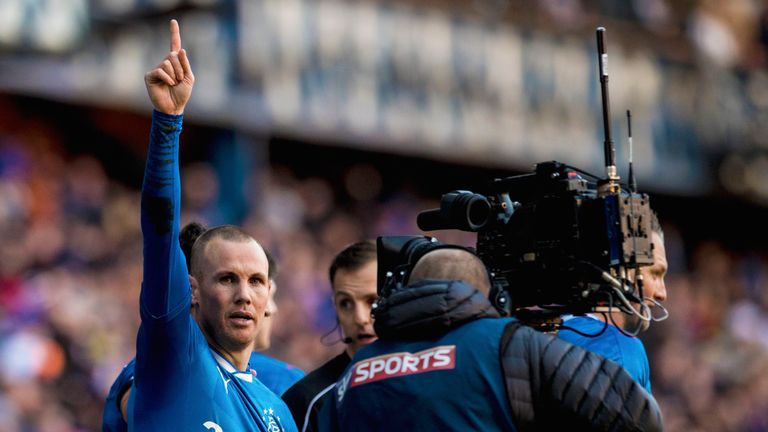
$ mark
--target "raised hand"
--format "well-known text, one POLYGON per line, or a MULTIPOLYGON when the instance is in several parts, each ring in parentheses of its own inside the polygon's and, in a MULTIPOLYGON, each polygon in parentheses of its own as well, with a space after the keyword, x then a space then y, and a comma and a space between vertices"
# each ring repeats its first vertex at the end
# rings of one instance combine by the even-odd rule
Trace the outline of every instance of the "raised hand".
POLYGON ((156 110, 164 113, 177 115, 182 113, 190 97, 194 83, 194 76, 185 50, 181 48, 181 36, 178 22, 174 19, 170 21, 170 30, 171 36, 170 51, 163 61, 152 70, 146 73, 144 79, 149 96, 156 110))

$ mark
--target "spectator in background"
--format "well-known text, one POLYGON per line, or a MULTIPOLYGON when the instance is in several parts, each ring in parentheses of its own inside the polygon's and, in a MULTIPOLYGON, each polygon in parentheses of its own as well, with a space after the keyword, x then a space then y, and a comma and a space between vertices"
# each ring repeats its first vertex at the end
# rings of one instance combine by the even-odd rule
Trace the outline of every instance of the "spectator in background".
POLYGON ((286 391, 283 396, 301 431, 317 431, 317 416, 321 407, 332 394, 331 390, 355 353, 364 346, 372 343, 377 339, 373 328, 372 305, 377 300, 377 272, 376 245, 371 241, 361 241, 348 246, 335 257, 330 267, 329 273, 334 304, 343 342, 346 346, 344 351, 309 374, 286 391))
MULTIPOLYGON (((577 316, 565 319, 565 327, 557 333, 560 338, 614 361, 623 366, 635 380, 651 393, 650 370, 647 354, 642 342, 634 335, 641 331, 647 330, 650 322, 642 319, 637 315, 630 315, 620 312, 615 312, 610 315, 610 323, 605 322, 606 318, 602 315, 577 316)), ((663 232, 655 213, 652 218, 653 265, 640 267, 640 275, 643 282, 643 296, 654 314, 654 307, 667 299, 666 287, 664 279, 667 272, 667 263, 663 232)))

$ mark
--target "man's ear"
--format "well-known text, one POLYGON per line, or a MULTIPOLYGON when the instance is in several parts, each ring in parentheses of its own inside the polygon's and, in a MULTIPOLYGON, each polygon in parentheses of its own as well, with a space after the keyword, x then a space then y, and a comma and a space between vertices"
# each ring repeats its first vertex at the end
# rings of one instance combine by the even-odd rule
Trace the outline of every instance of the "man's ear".
POLYGON ((189 277, 189 281, 191 288, 191 293, 192 297, 191 304, 193 306, 195 306, 199 304, 199 286, 198 282, 195 277, 190 274, 188 277, 189 277))
POLYGON ((277 313, 277 305, 274 300, 274 296, 276 287, 276 285, 273 279, 269 279, 268 286, 268 293, 267 300, 268 298, 267 304, 265 308, 265 316, 268 317, 272 316, 277 313))

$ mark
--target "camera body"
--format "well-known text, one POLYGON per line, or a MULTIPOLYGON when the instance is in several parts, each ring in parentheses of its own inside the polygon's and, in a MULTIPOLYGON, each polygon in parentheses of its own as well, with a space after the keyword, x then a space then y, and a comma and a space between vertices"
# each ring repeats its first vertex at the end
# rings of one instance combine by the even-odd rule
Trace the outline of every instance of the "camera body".
MULTIPOLYGON (((652 316, 644 299, 639 267, 653 264, 653 245, 651 241, 652 213, 647 195, 637 193, 632 161, 631 112, 627 111, 629 151, 629 188, 621 188, 615 162, 615 150, 610 130, 607 59, 603 27, 596 29, 602 104, 606 177, 602 179, 578 169, 556 161, 537 163, 533 173, 492 180, 487 196, 459 189, 443 195, 439 209, 428 210, 418 214, 417 225, 424 231, 456 229, 477 233, 476 252, 488 270, 492 285, 490 300, 503 315, 529 316, 543 310, 544 319, 564 314, 582 314, 593 311, 607 312, 617 308, 647 321, 665 319, 652 316)), ((406 282, 410 269, 422 255, 440 243, 428 237, 379 238, 379 285, 383 293, 406 282)), ((534 315, 532 321, 538 321, 540 317, 534 315)))
POLYGON ((381 298, 385 298, 394 290, 401 288, 407 284, 411 271, 418 260, 427 253, 437 249, 446 248, 456 248, 467 249, 460 246, 440 243, 436 238, 427 236, 383 236, 377 238, 377 292, 381 298))
MULTIPOLYGON (((494 180, 490 185, 490 194, 483 195, 467 191, 454 191, 442 196, 440 208, 421 212, 416 220, 423 231, 457 229, 477 233, 476 253, 488 269, 492 284, 491 300, 503 315, 518 315, 521 310, 534 307, 550 311, 555 315, 587 313, 602 306, 629 307, 626 300, 641 303, 643 286, 634 282, 631 271, 653 263, 651 236, 651 209, 647 195, 622 191, 618 184, 592 176, 592 181, 585 179, 582 171, 561 163, 552 161, 537 164, 533 173, 494 180)), ((424 253, 441 246, 435 239, 418 237, 385 237, 379 239, 379 282, 382 287, 405 281, 410 268, 424 253)))

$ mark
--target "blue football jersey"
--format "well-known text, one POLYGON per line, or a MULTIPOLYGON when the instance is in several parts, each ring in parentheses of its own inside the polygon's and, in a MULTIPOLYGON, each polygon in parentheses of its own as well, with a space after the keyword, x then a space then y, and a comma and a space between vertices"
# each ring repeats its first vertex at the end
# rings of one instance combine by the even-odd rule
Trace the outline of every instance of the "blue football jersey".
POLYGON ((186 262, 178 241, 180 212, 180 187, 178 157, 178 146, 183 116, 168 115, 154 111, 149 147, 141 198, 141 222, 144 245, 144 267, 140 303, 141 324, 138 335, 134 383, 128 405, 129 431, 165 431, 176 430, 188 432, 295 431, 296 426, 286 405, 256 378, 256 373, 250 366, 241 372, 209 346, 203 333, 190 314, 191 293, 186 262))
POLYGON ((120 410, 120 400, 122 396, 132 385, 134 375, 135 359, 132 359, 122 370, 111 387, 104 405, 102 421, 102 432, 125 432, 129 429, 120 410))
POLYGON ((274 393, 279 396, 296 382, 303 378, 305 374, 302 370, 295 366, 260 353, 252 353, 250 361, 250 365, 257 373, 257 378, 268 388, 274 393))
MULTIPOLYGON (((248 366, 256 371, 256 377, 270 390, 277 395, 281 395, 290 386, 304 376, 304 372, 299 368, 260 353, 253 352, 248 366)), ((135 359, 132 359, 122 370, 111 387, 104 405, 102 427, 103 432, 128 432, 128 426, 120 410, 120 400, 124 393, 132 386, 134 377, 135 359)))
MULTIPOLYGON (((557 333, 560 338, 594 353, 598 354, 623 366, 632 377, 650 393, 651 389, 649 364, 646 352, 642 343, 638 338, 622 334, 615 326, 608 324, 605 332, 595 337, 584 336, 566 329, 561 330, 557 333)), ((604 322, 588 316, 575 316, 566 320, 564 324, 588 335, 598 334, 605 326, 604 322)))

